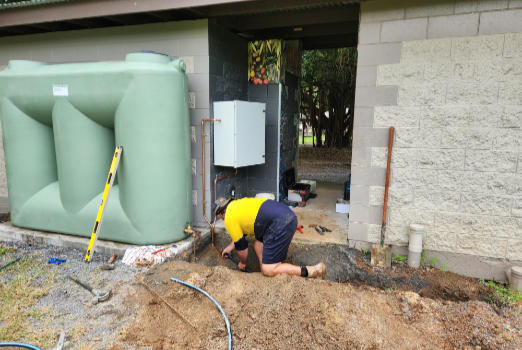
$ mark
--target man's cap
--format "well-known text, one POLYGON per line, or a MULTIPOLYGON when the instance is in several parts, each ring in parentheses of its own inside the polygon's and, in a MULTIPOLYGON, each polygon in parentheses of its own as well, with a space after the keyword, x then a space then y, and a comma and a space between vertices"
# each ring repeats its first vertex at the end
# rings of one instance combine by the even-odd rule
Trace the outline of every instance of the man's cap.
POLYGON ((213 212, 217 215, 222 213, 227 206, 230 201, 231 200, 224 197, 220 197, 213 203, 212 208, 213 212))

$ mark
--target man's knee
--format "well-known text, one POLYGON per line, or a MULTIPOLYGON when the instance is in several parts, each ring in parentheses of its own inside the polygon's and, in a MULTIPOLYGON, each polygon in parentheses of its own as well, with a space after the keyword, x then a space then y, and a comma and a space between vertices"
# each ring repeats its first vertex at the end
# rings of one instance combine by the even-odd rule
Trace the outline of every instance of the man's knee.
POLYGON ((261 271, 264 276, 268 277, 272 277, 276 275, 276 266, 275 264, 265 265, 267 264, 262 264, 261 267, 261 271))

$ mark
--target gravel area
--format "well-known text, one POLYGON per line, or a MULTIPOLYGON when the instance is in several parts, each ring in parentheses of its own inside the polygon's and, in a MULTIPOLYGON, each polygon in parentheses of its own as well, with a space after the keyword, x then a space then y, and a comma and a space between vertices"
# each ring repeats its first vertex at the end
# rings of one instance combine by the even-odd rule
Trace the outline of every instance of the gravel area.
MULTIPOLYGON (((40 329, 47 328, 59 335, 62 330, 66 333, 67 349, 106 349, 108 339, 117 339, 119 330, 131 321, 136 313, 136 306, 125 304, 124 299, 134 292, 135 285, 133 281, 137 273, 145 270, 122 264, 117 259, 113 270, 103 270, 99 268, 111 257, 100 254, 94 254, 90 263, 84 262, 85 252, 76 249, 50 246, 35 246, 22 243, 1 242, 2 247, 11 248, 9 252, 0 257, 0 265, 19 257, 30 260, 32 265, 25 273, 32 275, 37 274, 42 274, 42 278, 37 278, 33 283, 35 288, 48 288, 48 292, 34 304, 34 309, 45 310, 45 317, 31 318, 28 328, 40 329), (93 305, 93 295, 70 280, 69 275, 89 284, 95 289, 111 290, 112 297, 107 301, 99 303, 93 305), (67 259, 65 263, 59 264, 51 264, 47 261, 51 258, 67 259), (45 280, 44 275, 52 275, 52 286, 40 285, 45 280)), ((0 274, 0 283, 7 286, 17 275, 17 262, 0 274)), ((11 341, 26 341, 23 339, 11 339, 11 341)))

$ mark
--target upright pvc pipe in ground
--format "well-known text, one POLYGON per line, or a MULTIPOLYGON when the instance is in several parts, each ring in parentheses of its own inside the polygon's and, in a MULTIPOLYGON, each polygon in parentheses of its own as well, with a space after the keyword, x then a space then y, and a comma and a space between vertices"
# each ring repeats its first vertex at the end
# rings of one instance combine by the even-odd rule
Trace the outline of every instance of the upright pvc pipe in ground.
POLYGON ((225 313, 219 303, 211 296, 205 291, 189 283, 175 278, 171 278, 172 281, 176 282, 196 290, 208 297, 218 308, 224 317, 227 328, 229 341, 228 346, 228 350, 232 350, 232 337, 230 324, 228 319, 225 313))
POLYGON ((408 256, 408 266, 414 268, 419 267, 422 253, 422 245, 424 226, 416 224, 411 224, 410 227, 409 239, 408 256))

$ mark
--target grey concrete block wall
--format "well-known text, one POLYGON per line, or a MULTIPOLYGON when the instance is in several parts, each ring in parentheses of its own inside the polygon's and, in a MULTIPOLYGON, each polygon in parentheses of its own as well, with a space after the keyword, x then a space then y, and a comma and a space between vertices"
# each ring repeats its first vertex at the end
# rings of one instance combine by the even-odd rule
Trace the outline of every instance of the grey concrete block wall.
POLYGON ((254 196, 258 193, 265 192, 272 193, 277 196, 278 185, 277 178, 278 180, 279 142, 279 108, 280 100, 278 84, 260 85, 255 85, 249 84, 248 89, 248 101, 266 103, 266 108, 265 112, 266 118, 265 141, 265 164, 248 168, 248 180, 249 196, 254 196))
MULTIPOLYGON (((247 100, 247 41, 244 39, 232 33, 212 20, 209 20, 209 34, 208 38, 209 46, 209 61, 210 65, 209 70, 210 78, 209 89, 210 93, 209 100, 211 117, 216 118, 220 117, 213 114, 213 102, 218 101, 243 100, 247 100)), ((229 196, 232 188, 234 188, 237 197, 248 196, 248 171, 249 167, 238 168, 237 176, 229 177, 217 182, 216 197, 225 196, 229 196)), ((213 148, 209 155, 207 167, 210 175, 209 183, 212 188, 212 198, 207 198, 209 210, 214 197, 213 186, 215 177, 228 175, 234 173, 234 169, 226 167, 217 167, 213 165, 213 148)), ((210 211, 207 211, 209 219, 211 218, 210 211)), ((213 130, 213 126, 211 122, 210 129, 213 130)))
MULTIPOLYGON (((210 116, 210 107, 209 68, 210 64, 209 51, 209 26, 207 20, 198 20, 119 27, 48 33, 0 38, 0 66, 5 66, 10 59, 24 59, 55 63, 85 62, 100 61, 119 61, 124 60, 127 53, 135 51, 151 50, 167 54, 173 57, 181 57, 186 60, 189 91, 195 95, 195 108, 190 110, 190 124, 194 129, 196 138, 191 144, 191 157, 197 161, 197 174, 192 178, 193 186, 197 198, 195 204, 193 222, 197 224, 204 223, 201 215, 202 207, 200 120, 210 116)), ((1 162, 0 179, 0 195, 7 195, 3 158, 1 162)), ((206 141, 207 154, 210 158, 210 136, 206 141)), ((211 194, 208 184, 206 189, 208 201, 211 194)), ((207 173, 207 184, 211 183, 209 173, 207 173)))
MULTIPOLYGON (((384 174, 386 163, 387 127, 396 126, 389 204, 389 243, 404 245, 407 241, 407 224, 416 222, 425 224, 427 228, 425 248, 450 254, 477 256, 490 259, 506 259, 512 261, 522 261, 522 228, 513 223, 518 220, 517 198, 522 196, 522 191, 512 186, 520 158, 519 139, 522 135, 518 121, 522 107, 520 74, 515 73, 522 62, 522 2, 518 0, 411 0, 395 1, 375 0, 361 3, 352 164, 351 201, 355 215, 350 215, 349 239, 352 246, 375 241, 379 238, 379 225, 375 223, 383 198, 384 174), (510 237, 503 236, 502 232, 513 232, 510 237)), ((504 279, 501 269, 491 268, 484 277, 504 279)), ((472 265, 468 265, 468 274, 474 275, 472 265)))

